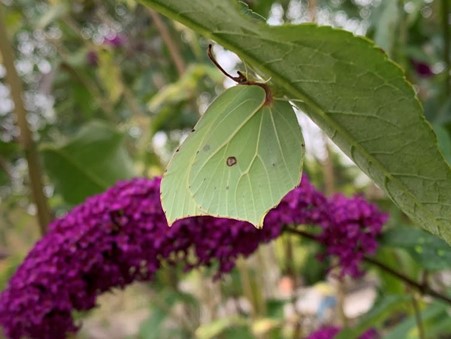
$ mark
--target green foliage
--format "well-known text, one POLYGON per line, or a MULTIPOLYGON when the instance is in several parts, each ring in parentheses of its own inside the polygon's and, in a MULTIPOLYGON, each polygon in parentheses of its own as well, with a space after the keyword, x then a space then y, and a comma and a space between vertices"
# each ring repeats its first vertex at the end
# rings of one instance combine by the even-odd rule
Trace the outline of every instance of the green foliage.
MULTIPOLYGON (((426 307, 419 314, 424 324, 428 327, 427 336, 429 338, 437 338, 437 334, 442 333, 451 333, 451 324, 449 320, 449 315, 446 306, 437 302, 426 307)), ((417 323, 415 315, 411 315, 405 319, 392 330, 388 333, 384 335, 384 339, 399 339, 397 338, 415 339, 419 337, 417 323)))
POLYGON ((148 339, 158 339, 170 334, 171 337, 185 337, 190 334, 186 330, 173 328, 171 330, 167 323, 175 307, 181 303, 194 307, 198 307, 196 298, 188 294, 175 290, 161 288, 150 308, 151 315, 141 324, 139 332, 139 338, 148 339))
POLYGON ((290 99, 295 100, 298 104, 365 173, 369 175, 404 212, 425 229, 451 242, 451 210, 448 203, 451 199, 451 170, 438 150, 435 136, 430 126, 426 121, 412 87, 406 82, 401 69, 387 59, 386 55, 368 41, 354 36, 348 32, 309 24, 305 25, 269 27, 241 15, 230 1, 207 1, 195 0, 191 2, 146 0, 143 3, 180 22, 234 51, 244 60, 257 68, 283 90, 290 99))
POLYGON ((385 232, 382 240, 382 244, 388 247, 405 249, 419 265, 425 269, 430 270, 441 270, 451 268, 451 253, 449 246, 446 242, 431 235, 423 230, 407 226, 399 226, 385 232))
MULTIPOLYGON (((404 273, 410 276, 413 276, 411 266, 405 258, 400 255, 398 255, 398 251, 392 249, 387 247, 381 247, 378 251, 376 258, 381 262, 390 267, 402 267, 404 273)), ((381 294, 386 295, 402 295, 405 291, 405 284, 401 281, 392 275, 380 269, 375 268, 376 271, 380 280, 380 287, 381 294)))
MULTIPOLYGON (((6 159, 11 159, 17 156, 18 153, 20 149, 19 145, 15 142, 5 142, 0 140, 0 154, 6 159)), ((5 185, 9 182, 10 178, 10 174, 8 169, 4 163, 3 166, 0 166, 0 186, 5 185)))
POLYGON ((83 127, 78 134, 62 145, 44 144, 41 149, 46 170, 55 186, 56 190, 61 194, 68 203, 75 204, 82 202, 86 197, 103 191, 119 180, 132 177, 134 173, 129 157, 123 145, 123 136, 108 124, 94 121, 83 127))

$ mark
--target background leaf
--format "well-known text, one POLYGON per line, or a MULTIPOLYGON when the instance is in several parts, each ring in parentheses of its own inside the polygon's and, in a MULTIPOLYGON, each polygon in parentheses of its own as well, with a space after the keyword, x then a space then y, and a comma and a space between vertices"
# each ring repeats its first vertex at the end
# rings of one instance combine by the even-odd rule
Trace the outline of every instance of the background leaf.
POLYGON ((63 145, 59 146, 51 145, 43 146, 41 150, 46 170, 56 189, 69 204, 76 204, 83 201, 86 197, 103 191, 119 180, 129 178, 134 174, 130 159, 123 145, 123 136, 107 123, 93 121, 80 130, 78 134, 63 145))
POLYGON ((451 242, 451 207, 451 170, 438 150, 436 138, 430 126, 426 121, 412 86, 406 81, 400 68, 388 60, 387 56, 366 39, 354 36, 348 32, 326 27, 320 27, 311 24, 271 27, 241 15, 236 5, 229 1, 217 0, 208 1, 196 0, 186 2, 174 0, 142 0, 143 3, 180 22, 237 53, 245 61, 259 69, 265 78, 271 78, 289 97, 298 101, 300 106, 363 171, 371 177, 402 210, 425 229, 451 242))
POLYGON ((449 245, 444 241, 435 237, 424 231, 413 227, 403 226, 399 226, 385 232, 381 243, 387 247, 400 248, 407 250, 414 260, 424 268, 430 270, 439 270, 451 268, 451 251, 449 245))
MULTIPOLYGON (((440 333, 450 333, 451 328, 451 324, 449 320, 449 316, 447 313, 447 306, 437 302, 426 307, 420 314, 422 320, 431 330, 427 331, 428 338, 435 338, 436 331, 440 333)), ((419 338, 416 320, 414 315, 411 315, 398 325, 390 332, 384 335, 384 339, 395 339, 399 338, 414 339, 419 338)))

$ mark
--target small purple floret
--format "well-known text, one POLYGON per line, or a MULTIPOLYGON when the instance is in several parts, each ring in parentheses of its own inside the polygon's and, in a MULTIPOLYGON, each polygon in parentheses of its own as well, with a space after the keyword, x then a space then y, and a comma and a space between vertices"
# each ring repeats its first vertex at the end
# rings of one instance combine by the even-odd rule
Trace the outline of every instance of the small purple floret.
POLYGON ((103 42, 104 45, 106 45, 117 48, 120 47, 124 46, 127 41, 127 37, 124 35, 120 33, 117 33, 104 37, 103 42))

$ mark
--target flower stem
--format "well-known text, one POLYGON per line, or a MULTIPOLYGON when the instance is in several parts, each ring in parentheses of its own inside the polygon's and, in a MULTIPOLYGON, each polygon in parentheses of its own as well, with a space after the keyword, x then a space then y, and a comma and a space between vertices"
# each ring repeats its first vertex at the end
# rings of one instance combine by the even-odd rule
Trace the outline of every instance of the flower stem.
POLYGON ((6 70, 6 83, 9 85, 12 99, 14 103, 14 110, 17 122, 20 132, 20 142, 23 148, 27 162, 28 172, 31 187, 32 197, 37 209, 37 214, 40 230, 42 235, 46 234, 47 226, 51 219, 51 214, 47 199, 44 193, 42 175, 39 156, 26 117, 26 111, 22 96, 23 92, 22 84, 14 64, 14 51, 9 41, 4 18, 5 17, 2 5, 0 5, 0 53, 3 58, 3 64, 6 70))
POLYGON ((177 45, 173 40, 169 31, 159 14, 154 11, 149 9, 149 13, 153 21, 163 40, 167 47, 171 58, 175 65, 180 76, 184 74, 186 70, 186 66, 179 49, 177 45))
POLYGON ((451 67, 450 42, 451 38, 449 20, 450 13, 449 12, 450 8, 449 7, 449 0, 442 0, 441 3, 442 24, 443 34, 443 43, 444 41, 443 50, 443 60, 446 66, 444 71, 446 72, 444 81, 445 81, 444 87, 444 92, 446 96, 450 93, 451 89, 451 76, 450 71, 451 67))
POLYGON ((415 318, 418 331, 418 335, 419 339, 426 339, 424 327, 420 312, 418 301, 414 291, 411 292, 411 293, 413 309, 414 309, 415 318))

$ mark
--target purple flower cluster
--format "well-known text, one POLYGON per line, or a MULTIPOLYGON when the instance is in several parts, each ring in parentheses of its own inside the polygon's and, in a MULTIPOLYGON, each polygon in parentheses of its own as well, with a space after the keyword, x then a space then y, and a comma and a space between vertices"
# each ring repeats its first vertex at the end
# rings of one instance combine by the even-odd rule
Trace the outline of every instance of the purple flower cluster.
POLYGON ((322 227, 321 234, 316 238, 325 248, 325 252, 320 256, 321 260, 326 257, 334 257, 338 258, 341 276, 346 275, 356 278, 362 274, 360 266, 365 254, 373 254, 377 248, 377 237, 380 233, 383 225, 387 220, 387 214, 381 213, 375 205, 371 204, 362 197, 347 198, 340 194, 334 196, 328 199, 320 192, 304 177, 299 188, 295 189, 288 193, 277 207, 271 211, 265 219, 264 227, 273 227, 273 225, 299 225, 304 224, 322 227))
MULTIPOLYGON (((341 328, 336 326, 325 326, 311 333, 307 338, 308 339, 334 339, 336 336, 341 330, 341 328)), ((358 339, 376 339, 380 338, 379 334, 378 333, 375 329, 371 328, 366 331, 359 336, 358 339)))
POLYGON ((327 213, 327 217, 319 222, 323 229, 318 239, 325 247, 328 256, 334 256, 338 257, 341 270, 341 275, 348 275, 353 277, 357 277, 361 275, 360 263, 363 259, 365 254, 371 254, 375 252, 378 244, 376 238, 380 233, 383 225, 386 221, 388 216, 378 211, 375 205, 370 204, 362 197, 347 198, 339 194, 334 196, 329 200, 327 213))
POLYGON ((300 186, 288 194, 279 205, 268 214, 263 229, 259 230, 247 223, 233 220, 209 217, 189 218, 179 221, 169 229, 160 202, 160 179, 151 179, 135 179, 119 183, 105 192, 91 198, 51 224, 47 235, 40 240, 28 255, 11 280, 7 288, 0 296, 0 324, 4 327, 6 335, 11 338, 64 338, 66 334, 78 331, 71 314, 74 310, 83 311, 94 307, 98 295, 116 287, 122 288, 134 281, 149 281, 164 261, 174 260, 185 265, 187 269, 203 265, 218 264, 218 274, 229 272, 234 266, 238 256, 252 254, 260 244, 278 237, 286 224, 318 224, 325 230, 319 239, 327 246, 327 253, 338 256, 342 265, 351 265, 351 269, 343 268, 346 273, 354 274, 362 256, 368 250, 374 250, 376 245, 375 239, 385 219, 381 213, 361 198, 349 199, 338 197, 328 200, 304 178, 300 186), (340 240, 332 240, 341 235, 348 245, 350 241, 357 245, 354 250, 346 249, 340 240), (360 259, 351 260, 351 253, 360 259))

